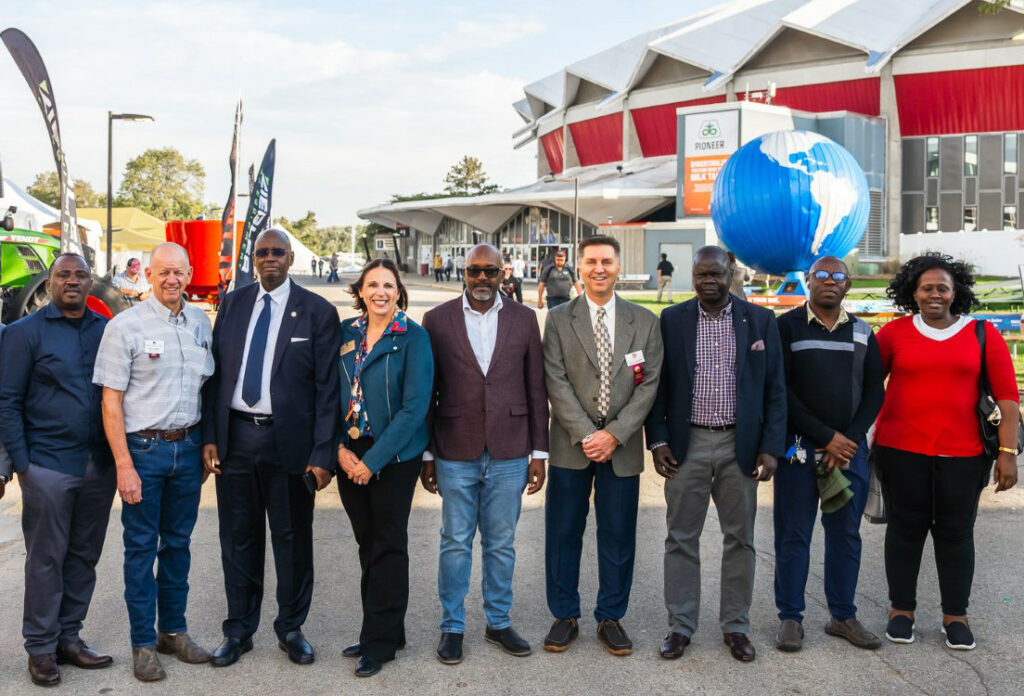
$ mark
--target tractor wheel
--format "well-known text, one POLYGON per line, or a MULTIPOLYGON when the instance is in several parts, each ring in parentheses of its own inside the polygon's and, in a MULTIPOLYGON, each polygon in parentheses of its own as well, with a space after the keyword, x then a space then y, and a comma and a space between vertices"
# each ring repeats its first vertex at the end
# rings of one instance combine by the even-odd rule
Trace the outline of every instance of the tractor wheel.
POLYGON ((5 303, 3 310, 3 317, 4 323, 10 323, 42 308, 50 302, 50 298, 46 290, 45 283, 48 275, 45 271, 32 277, 26 285, 18 292, 10 303, 5 303))
POLYGON ((118 288, 114 286, 110 280, 93 274, 93 287, 87 302, 89 308, 106 317, 110 318, 129 308, 130 305, 118 288))

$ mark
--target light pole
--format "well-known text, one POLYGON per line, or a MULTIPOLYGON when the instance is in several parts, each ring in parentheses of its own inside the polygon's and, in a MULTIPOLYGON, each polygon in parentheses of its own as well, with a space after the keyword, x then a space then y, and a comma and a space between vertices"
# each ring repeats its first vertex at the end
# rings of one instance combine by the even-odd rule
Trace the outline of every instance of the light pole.
POLYGON ((108 158, 106 216, 107 223, 106 234, 106 243, 107 247, 106 260, 107 273, 112 275, 112 156, 112 124, 114 120, 139 121, 154 121, 155 119, 149 115, 128 113, 116 114, 108 111, 108 158))
POLYGON ((564 177, 555 177, 554 173, 550 172, 546 180, 550 182, 558 182, 567 183, 571 181, 574 185, 573 214, 573 226, 571 238, 571 262, 574 267, 576 264, 576 257, 580 240, 579 227, 579 180, 578 176, 564 177))

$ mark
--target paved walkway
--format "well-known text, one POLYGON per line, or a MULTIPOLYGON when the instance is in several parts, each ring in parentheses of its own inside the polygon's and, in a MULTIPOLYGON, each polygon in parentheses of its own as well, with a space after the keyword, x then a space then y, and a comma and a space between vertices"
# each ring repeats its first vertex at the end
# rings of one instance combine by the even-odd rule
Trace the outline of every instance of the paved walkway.
MULTIPOLYGON (((318 652, 315 665, 295 667, 277 647, 272 630, 275 585, 268 547, 267 599, 254 650, 232 668, 218 669, 163 660, 170 677, 160 684, 142 685, 131 676, 127 615, 122 598, 120 505, 115 502, 93 603, 83 634, 92 647, 115 655, 113 668, 90 672, 65 667, 63 692, 80 694, 201 694, 209 696, 331 694, 649 694, 971 694, 1014 695, 1022 693, 1024 642, 1024 555, 1020 539, 1024 514, 1024 489, 983 496, 977 527, 978 561, 970 617, 980 647, 971 653, 952 653, 941 646, 937 583, 930 546, 923 565, 917 643, 907 646, 885 645, 877 652, 861 651, 821 632, 828 615, 823 602, 820 530, 816 532, 808 596, 805 649, 800 654, 782 654, 772 647, 777 624, 772 597, 772 484, 761 486, 756 536, 758 559, 751 637, 759 655, 753 664, 741 664, 730 658, 716 626, 721 539, 713 506, 709 514, 703 540, 704 569, 701 626, 682 660, 663 661, 656 652, 666 629, 662 593, 662 553, 665 528, 662 482, 649 468, 642 478, 635 580, 629 612, 622 622, 636 644, 632 657, 610 657, 597 643, 589 610, 597 591, 593 523, 587 531, 580 586, 585 608, 579 640, 564 654, 546 653, 539 647, 551 621, 545 605, 543 571, 543 493, 526 499, 517 537, 514 625, 536 648, 531 658, 512 658, 484 641, 478 554, 467 607, 468 631, 464 663, 449 668, 434 659, 440 609, 435 590, 441 501, 418 488, 410 523, 411 593, 407 623, 408 647, 374 679, 360 680, 351 675, 355 663, 340 656, 343 647, 357 638, 360 618, 356 545, 334 486, 318 494, 315 527, 317 582, 306 633, 318 652)), ((24 553, 20 529, 20 492, 14 484, 0 503, 0 581, 5 597, 0 604, 0 694, 30 694, 39 691, 28 681, 20 631, 24 553)), ((205 646, 216 647, 225 610, 213 483, 206 483, 194 537, 189 616, 193 635, 205 646)), ((884 631, 886 590, 882 561, 883 527, 865 525, 863 566, 857 602, 863 622, 876 633, 884 631)), ((413 318, 456 293, 416 285, 411 289, 413 318)), ((311 284, 348 316, 350 301, 342 286, 316 284, 311 284)))

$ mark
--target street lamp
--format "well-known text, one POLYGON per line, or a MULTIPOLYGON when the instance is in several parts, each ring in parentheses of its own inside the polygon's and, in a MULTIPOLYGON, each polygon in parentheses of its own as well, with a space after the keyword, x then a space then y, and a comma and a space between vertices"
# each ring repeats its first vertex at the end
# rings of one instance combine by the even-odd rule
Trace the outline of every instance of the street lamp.
POLYGON ((571 181, 574 185, 573 216, 573 226, 571 240, 572 265, 575 266, 577 252, 580 239, 579 230, 579 178, 575 176, 559 178, 555 177, 554 172, 549 172, 549 176, 545 179, 550 182, 560 182, 567 183, 571 181))
POLYGON ((112 124, 114 120, 137 121, 154 121, 155 119, 149 115, 128 113, 116 114, 108 111, 108 158, 106 216, 107 221, 106 238, 107 249, 106 258, 107 273, 112 275, 112 154, 112 124))

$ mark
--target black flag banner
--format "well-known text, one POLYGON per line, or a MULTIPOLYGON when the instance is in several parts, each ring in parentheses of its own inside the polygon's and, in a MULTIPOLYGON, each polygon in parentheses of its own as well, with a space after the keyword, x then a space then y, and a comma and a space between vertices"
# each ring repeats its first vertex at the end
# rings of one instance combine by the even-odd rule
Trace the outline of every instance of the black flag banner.
POLYGON ((255 282, 251 257, 256 237, 269 226, 275 157, 275 139, 271 139, 250 192, 249 205, 241 240, 235 276, 235 289, 240 288, 255 282))
POLYGON ((235 237, 235 212, 237 165, 240 127, 242 122, 242 103, 240 98, 236 106, 233 141, 229 157, 229 163, 231 174, 229 196, 222 215, 222 241, 219 264, 220 286, 222 291, 226 291, 231 278, 234 265, 235 237))
POLYGON ((61 234, 61 249, 66 252, 83 253, 83 248, 78 232, 76 217, 76 205, 72 183, 69 176, 62 144, 56 106, 51 82, 41 56, 29 37, 16 28, 9 28, 0 32, 0 36, 26 80, 42 112, 49 134, 60 182, 61 234))

